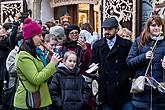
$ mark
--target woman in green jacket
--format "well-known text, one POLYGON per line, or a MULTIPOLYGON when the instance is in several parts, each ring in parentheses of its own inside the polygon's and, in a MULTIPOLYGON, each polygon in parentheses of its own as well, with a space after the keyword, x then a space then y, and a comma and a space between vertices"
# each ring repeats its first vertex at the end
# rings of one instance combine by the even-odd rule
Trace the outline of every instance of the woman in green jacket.
POLYGON ((16 69, 19 79, 19 84, 14 97, 14 106, 15 110, 19 110, 30 109, 27 107, 26 100, 26 91, 33 92, 39 91, 41 100, 40 107, 37 109, 41 110, 46 108, 52 103, 49 92, 48 87, 46 82, 48 78, 56 72, 56 68, 55 65, 59 63, 58 62, 62 60, 59 55, 55 54, 52 57, 49 63, 46 66, 45 60, 42 56, 37 50, 37 46, 38 48, 40 46, 43 39, 42 35, 41 34, 41 28, 37 23, 33 21, 29 18, 26 18, 24 22, 24 25, 22 29, 24 40, 16 56, 16 69))

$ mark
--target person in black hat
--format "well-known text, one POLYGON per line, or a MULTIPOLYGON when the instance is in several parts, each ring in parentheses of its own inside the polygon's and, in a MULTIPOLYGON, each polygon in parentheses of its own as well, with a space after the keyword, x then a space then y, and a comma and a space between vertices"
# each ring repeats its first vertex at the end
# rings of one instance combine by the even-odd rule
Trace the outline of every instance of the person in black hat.
POLYGON ((80 66, 81 74, 87 74, 84 72, 88 69, 89 61, 90 63, 91 54, 92 50, 91 52, 91 47, 89 43, 86 43, 85 39, 81 36, 79 35, 80 31, 80 29, 77 25, 73 24, 69 25, 65 30, 66 38, 66 40, 63 45, 62 51, 63 55, 66 51, 71 50, 76 52, 78 57, 78 59, 77 64, 79 68, 80 66))
POLYGON ((128 71, 128 67, 126 61, 127 56, 131 46, 131 41, 122 38, 117 34, 118 30, 119 23, 115 17, 110 17, 112 18, 107 18, 103 21, 102 28, 104 28, 104 37, 98 41, 95 42, 93 46, 91 61, 91 67, 97 64, 98 64, 99 67, 98 72, 99 73, 98 82, 99 86, 98 93, 99 109, 102 110, 133 110, 131 100, 132 96, 130 93, 130 86, 129 82, 130 74, 128 71))

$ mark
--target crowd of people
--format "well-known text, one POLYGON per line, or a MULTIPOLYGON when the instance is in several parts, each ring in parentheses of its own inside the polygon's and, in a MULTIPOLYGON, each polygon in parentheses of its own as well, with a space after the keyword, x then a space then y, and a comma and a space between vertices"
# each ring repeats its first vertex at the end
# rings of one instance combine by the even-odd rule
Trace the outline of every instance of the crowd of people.
POLYGON ((165 106, 165 86, 164 88, 165 75, 164 71, 165 67, 165 42, 164 38, 165 30, 165 22, 160 16, 152 15, 147 20, 143 31, 139 37, 135 37, 134 42, 133 39, 132 32, 126 28, 119 29, 119 23, 115 17, 105 18, 102 24, 102 28, 104 29, 104 35, 100 37, 98 33, 94 31, 93 27, 88 23, 84 23, 80 28, 77 24, 72 24, 70 15, 61 17, 61 22, 59 26, 52 21, 48 21, 43 25, 41 20, 32 20, 31 18, 27 18, 21 23, 19 17, 15 19, 11 26, 7 23, 3 24, 0 30, 0 109, 9 110, 9 109, 20 110, 32 109, 39 110, 164 110, 165 106), (145 87, 143 91, 135 94, 130 93, 132 79, 137 77, 146 75, 147 73, 145 87), (97 80, 98 84, 98 92, 94 95, 92 92, 92 80, 97 80), (95 66, 99 67, 89 74, 86 70, 95 66), (162 86, 161 91, 159 86, 162 86))

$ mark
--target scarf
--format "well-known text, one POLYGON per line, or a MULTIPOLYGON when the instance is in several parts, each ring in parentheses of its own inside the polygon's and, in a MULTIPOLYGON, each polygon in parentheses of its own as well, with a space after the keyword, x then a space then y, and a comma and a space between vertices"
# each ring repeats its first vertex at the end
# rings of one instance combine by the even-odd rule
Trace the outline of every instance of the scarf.
POLYGON ((36 53, 39 57, 44 65, 45 67, 47 64, 47 62, 43 54, 41 49, 40 48, 36 48, 36 53))

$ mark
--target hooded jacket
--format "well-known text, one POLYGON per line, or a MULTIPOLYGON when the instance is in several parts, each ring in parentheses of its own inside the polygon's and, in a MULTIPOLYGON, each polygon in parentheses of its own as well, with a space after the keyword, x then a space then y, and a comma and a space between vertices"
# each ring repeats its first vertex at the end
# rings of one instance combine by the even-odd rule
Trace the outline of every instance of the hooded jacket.
POLYGON ((68 69, 64 64, 60 64, 57 71, 54 75, 50 85, 49 86, 50 93, 52 98, 53 106, 54 109, 59 110, 85 110, 86 104, 87 106, 88 99, 89 93, 90 95, 90 90, 82 75, 80 73, 79 68, 76 68, 72 70, 68 69))

